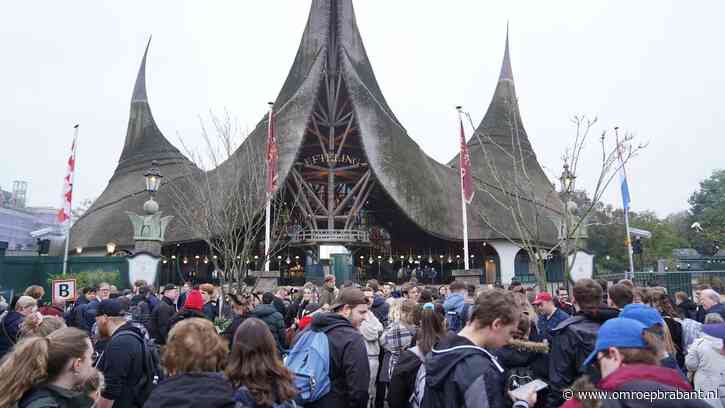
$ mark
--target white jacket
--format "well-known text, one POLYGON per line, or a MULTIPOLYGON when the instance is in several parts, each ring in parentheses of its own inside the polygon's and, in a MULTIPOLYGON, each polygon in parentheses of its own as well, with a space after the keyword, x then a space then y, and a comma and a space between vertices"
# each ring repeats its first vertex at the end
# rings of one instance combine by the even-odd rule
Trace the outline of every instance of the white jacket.
POLYGON ((723 340, 707 335, 703 333, 702 336, 694 341, 689 348, 686 357, 685 362, 687 369, 694 372, 694 385, 696 390, 709 391, 720 391, 721 399, 706 399, 707 403, 716 408, 725 408, 725 355, 721 354, 723 347, 723 340))

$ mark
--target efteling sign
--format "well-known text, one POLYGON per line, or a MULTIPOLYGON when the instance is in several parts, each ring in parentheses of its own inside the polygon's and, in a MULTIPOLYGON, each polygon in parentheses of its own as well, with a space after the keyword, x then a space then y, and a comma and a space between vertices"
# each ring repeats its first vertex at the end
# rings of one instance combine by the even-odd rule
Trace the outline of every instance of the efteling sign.
POLYGON ((328 154, 319 154, 313 155, 303 159, 304 164, 309 166, 312 165, 328 164, 343 165, 349 165, 353 166, 360 165, 366 165, 359 158, 346 154, 342 154, 338 156, 332 153, 328 154))

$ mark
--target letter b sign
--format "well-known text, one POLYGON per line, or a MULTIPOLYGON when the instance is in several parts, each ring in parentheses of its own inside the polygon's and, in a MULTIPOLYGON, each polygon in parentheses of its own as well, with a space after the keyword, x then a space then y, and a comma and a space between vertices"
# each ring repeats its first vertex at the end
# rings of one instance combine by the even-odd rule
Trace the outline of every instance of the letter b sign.
POLYGON ((54 302, 59 301, 74 301, 76 298, 76 279, 68 279, 66 280, 54 280, 52 284, 52 296, 54 302))

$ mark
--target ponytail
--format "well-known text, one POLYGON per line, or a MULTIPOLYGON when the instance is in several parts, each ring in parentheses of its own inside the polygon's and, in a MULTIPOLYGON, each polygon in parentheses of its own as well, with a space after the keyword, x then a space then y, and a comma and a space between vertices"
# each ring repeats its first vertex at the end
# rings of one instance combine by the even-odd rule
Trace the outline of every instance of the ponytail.
POLYGON ((48 348, 48 339, 41 337, 32 337, 21 340, 5 358, 0 366, 0 387, 3 391, 0 395, 0 407, 6 407, 11 406, 15 403, 20 400, 24 393, 31 389, 35 385, 45 380, 47 376, 48 348))
POLYGON ((22 398, 25 393, 39 383, 53 381, 60 375, 67 366, 69 361, 74 358, 84 358, 89 346, 88 335, 82 330, 67 327, 57 330, 45 337, 35 336, 22 339, 4 359, 0 365, 0 390, 4 390, 0 395, 0 407, 11 406, 22 398))
POLYGON ((423 354, 430 352, 433 347, 446 333, 443 314, 436 310, 436 306, 431 303, 426 303, 420 312, 420 327, 416 334, 416 344, 423 354))

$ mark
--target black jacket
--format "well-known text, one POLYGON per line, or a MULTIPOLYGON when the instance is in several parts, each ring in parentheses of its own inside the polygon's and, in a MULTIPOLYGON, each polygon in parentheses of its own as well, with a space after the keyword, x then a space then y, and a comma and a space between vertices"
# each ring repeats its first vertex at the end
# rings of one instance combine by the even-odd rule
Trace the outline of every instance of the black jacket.
POLYGON ((118 328, 106 346, 97 363, 97 368, 104 374, 105 382, 105 387, 101 394, 104 398, 115 401, 114 408, 138 407, 141 406, 133 401, 138 397, 134 395, 134 386, 138 384, 144 376, 144 356, 143 347, 140 340, 134 336, 123 333, 131 330, 143 338, 145 333, 139 328, 129 322, 118 328))
POLYGON ((174 315, 170 318, 169 323, 169 332, 173 326, 177 323, 185 319, 190 318, 206 318, 202 312, 196 310, 190 309, 181 309, 174 315))
POLYGON ((55 386, 47 384, 37 386, 26 392, 18 403, 18 408, 91 408, 95 402, 87 396, 80 393, 55 386))
POLYGON ((221 334, 222 337, 228 340, 230 349, 233 344, 235 334, 240 325, 245 321, 247 317, 246 315, 242 316, 242 315, 235 314, 235 315, 231 323, 227 327, 221 334))
POLYGON ((221 373, 186 373, 163 380, 154 390, 145 404, 144 408, 195 408, 199 407, 220 408, 231 408, 235 407, 233 386, 225 379, 221 373))
POLYGON ((82 306, 76 308, 76 314, 73 321, 77 324, 77 327, 91 334, 92 329, 95 322, 96 312, 97 308, 100 303, 97 299, 94 299, 85 304, 81 305, 82 306))
POLYGON ((683 302, 676 306, 678 312, 682 318, 686 318, 695 319, 697 318, 697 306, 692 300, 688 298, 683 301, 683 302))
POLYGON ((589 311, 582 311, 562 322, 552 330, 552 337, 551 350, 549 356, 549 378, 550 390, 548 394, 548 407, 559 407, 564 401, 562 394, 563 390, 569 387, 577 378, 586 373, 583 369, 583 363, 594 348, 600 326, 607 320, 617 317, 620 312, 615 309, 603 307, 589 311))
MULTIPOLYGON (((218 301, 214 300, 209 302, 205 304, 203 308, 203 312, 207 319, 214 322, 219 315, 219 305, 218 301)), ((228 318, 231 314, 231 308, 227 303, 223 303, 221 307, 222 311, 222 318, 228 318)))
POLYGON ((409 350, 405 350, 401 355, 391 377, 387 400, 390 407, 405 407, 409 406, 409 399, 415 390, 415 382, 417 374, 422 362, 415 353, 409 350))
POLYGON ((389 316, 389 305, 382 296, 375 295, 371 309, 373 313, 385 328, 388 326, 389 316))
MULTIPOLYGON (((515 380, 519 385, 531 380, 540 379, 548 383, 548 356, 549 348, 546 343, 517 340, 512 339, 508 345, 495 351, 495 354, 500 364, 504 367, 505 371, 504 375, 505 387, 510 387, 515 380), (527 381, 525 377, 530 379, 527 381)), ((538 392, 536 407, 546 407, 547 389, 538 392)))
POLYGON ((16 311, 10 310, 4 317, 2 321, 2 327, 0 327, 0 359, 6 354, 9 353, 17 342, 20 326, 24 319, 24 316, 16 311))
POLYGON ((176 308, 175 303, 166 297, 162 297, 162 299, 152 313, 149 323, 149 334, 155 339, 158 344, 166 344, 168 333, 171 327, 170 322, 171 318, 176 314, 176 308))
POLYGON ((252 313, 252 316, 260 319, 265 322, 270 329, 277 343, 278 348, 280 351, 286 349, 285 341, 284 318, 272 304, 261 304, 256 307, 252 313))
POLYGON ((306 408, 366 408, 368 400, 368 386, 370 382, 370 372, 366 346, 362 335, 351 324, 346 318, 334 313, 322 313, 315 316, 310 326, 310 330, 323 331, 327 334, 330 347, 330 371, 331 389, 329 393, 319 400, 311 404, 306 405, 306 408))
POLYGON ((433 349, 430 355, 426 357, 426 387, 422 404, 422 408, 500 408, 505 406, 503 368, 489 351, 475 345, 464 337, 451 333, 442 339, 433 349))

